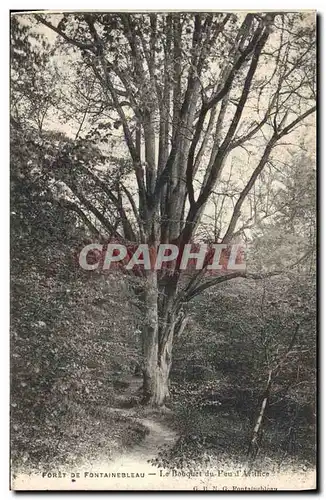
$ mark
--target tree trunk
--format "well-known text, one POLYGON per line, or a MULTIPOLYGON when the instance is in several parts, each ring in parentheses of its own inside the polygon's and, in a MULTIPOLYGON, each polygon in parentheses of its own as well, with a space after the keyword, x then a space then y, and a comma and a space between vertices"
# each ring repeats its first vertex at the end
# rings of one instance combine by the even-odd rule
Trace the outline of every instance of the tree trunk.
POLYGON ((169 378, 172 361, 172 354, 173 340, 176 334, 184 330, 186 319, 182 314, 178 314, 174 307, 175 290, 175 286, 169 284, 168 288, 159 294, 156 271, 149 271, 147 275, 146 289, 144 294, 145 320, 142 337, 143 343, 143 403, 153 406, 163 406, 169 397, 169 378))
POLYGON ((143 374, 143 403, 152 406, 163 406, 169 397, 169 377, 172 359, 172 341, 166 344, 163 354, 159 354, 159 346, 151 351, 145 360, 143 374))
POLYGON ((263 420, 266 408, 270 395, 273 379, 273 371, 270 369, 267 382, 266 387, 260 408, 259 414, 256 421, 252 436, 248 450, 248 454, 249 458, 254 459, 256 458, 259 448, 259 434, 263 420))

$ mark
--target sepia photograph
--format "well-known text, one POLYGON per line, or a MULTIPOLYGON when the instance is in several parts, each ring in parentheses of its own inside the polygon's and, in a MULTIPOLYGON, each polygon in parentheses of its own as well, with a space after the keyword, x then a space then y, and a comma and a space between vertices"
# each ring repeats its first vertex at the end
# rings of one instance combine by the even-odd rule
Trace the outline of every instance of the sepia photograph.
POLYGON ((315 10, 131 11, 25 11, 10 12, 10 489, 16 491, 195 491, 238 492, 309 491, 317 489, 317 256, 316 68, 317 22, 315 10))

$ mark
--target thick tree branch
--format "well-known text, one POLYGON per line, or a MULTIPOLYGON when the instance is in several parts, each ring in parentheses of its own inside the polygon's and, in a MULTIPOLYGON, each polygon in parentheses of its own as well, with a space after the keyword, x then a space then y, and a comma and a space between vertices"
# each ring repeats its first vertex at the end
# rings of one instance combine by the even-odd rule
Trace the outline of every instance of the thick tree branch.
POLYGON ((34 14, 35 18, 36 19, 43 24, 59 35, 63 38, 69 43, 77 47, 82 50, 89 50, 94 53, 96 53, 96 48, 94 44, 92 43, 84 43, 76 40, 72 38, 65 34, 62 30, 57 27, 56 27, 51 23, 38 14, 34 14))
POLYGON ((263 155, 261 159, 249 180, 239 197, 235 205, 233 213, 227 230, 223 238, 222 242, 227 244, 231 240, 238 220, 241 214, 241 207, 246 198, 266 164, 273 149, 279 139, 292 131, 294 127, 316 110, 316 106, 314 106, 302 114, 281 131, 275 132, 266 147, 263 155))

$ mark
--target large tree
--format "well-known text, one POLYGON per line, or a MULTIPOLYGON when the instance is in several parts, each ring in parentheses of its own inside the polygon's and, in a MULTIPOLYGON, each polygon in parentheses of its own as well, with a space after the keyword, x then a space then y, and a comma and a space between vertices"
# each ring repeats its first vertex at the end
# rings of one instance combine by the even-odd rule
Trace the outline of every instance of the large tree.
MULTIPOLYGON (((209 231, 211 241, 229 244, 244 231, 275 212, 271 191, 274 187, 263 178, 264 171, 276 163, 283 150, 285 159, 302 139, 301 126, 311 123, 315 108, 314 21, 309 14, 261 13, 167 13, 161 14, 97 13, 67 13, 54 15, 36 14, 29 17, 29 23, 46 36, 51 33, 52 47, 47 54, 61 54, 59 69, 65 76, 61 99, 49 100, 59 114, 75 124, 74 133, 64 147, 57 147, 57 154, 45 164, 54 179, 69 190, 66 203, 97 236, 102 234, 122 238, 131 243, 146 243, 156 249, 160 243, 175 243, 181 249, 200 235, 210 219, 214 219, 213 229, 209 231), (96 144, 97 150, 84 149, 88 143, 96 144)), ((178 267, 168 274, 145 269, 136 287, 144 312, 142 337, 143 353, 144 401, 161 406, 169 394, 168 381, 172 358, 173 340, 186 325, 185 304, 207 288, 235 277, 260 277, 255 273, 235 272, 213 277, 206 276, 205 269, 186 277, 178 267)))

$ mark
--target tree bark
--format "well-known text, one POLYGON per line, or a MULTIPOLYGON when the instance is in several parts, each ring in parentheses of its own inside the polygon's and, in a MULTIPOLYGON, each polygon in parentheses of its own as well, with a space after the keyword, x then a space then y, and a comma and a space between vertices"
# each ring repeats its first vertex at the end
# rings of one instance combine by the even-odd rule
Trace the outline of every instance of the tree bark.
POLYGON ((274 371, 270 370, 268 376, 266 387, 260 408, 259 414, 257 419, 255 425, 250 443, 248 450, 248 455, 250 459, 255 459, 259 449, 259 434, 265 413, 266 407, 269 399, 273 381, 273 372, 274 371))
POLYGON ((169 397, 169 377, 172 360, 172 340, 169 340, 166 344, 162 353, 159 353, 158 344, 150 351, 145 359, 145 364, 143 372, 143 403, 152 406, 163 406, 169 397))
POLYGON ((148 271, 144 296, 144 325, 142 338, 143 342, 143 403, 152 406, 163 406, 169 397, 169 378, 172 361, 172 353, 173 339, 178 333, 183 331, 186 323, 186 318, 174 307, 173 303, 175 299, 176 287, 169 284, 168 288, 161 290, 158 283, 156 271, 148 271))

